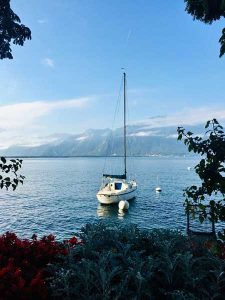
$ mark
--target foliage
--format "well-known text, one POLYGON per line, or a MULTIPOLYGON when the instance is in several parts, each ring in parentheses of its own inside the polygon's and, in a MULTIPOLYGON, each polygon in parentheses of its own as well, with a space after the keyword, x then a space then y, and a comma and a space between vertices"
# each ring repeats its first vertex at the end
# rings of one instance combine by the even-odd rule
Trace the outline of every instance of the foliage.
MULTIPOLYGON (((196 19, 201 21, 207 24, 210 24, 215 21, 220 19, 221 17, 225 17, 225 0, 184 0, 186 4, 186 11, 190 14, 196 19)), ((220 58, 225 52, 225 27, 222 31, 222 35, 219 41, 221 45, 220 54, 220 58)))
POLYGON ((196 299, 222 299, 225 291, 225 277, 224 244, 218 245, 208 242, 204 244, 190 240, 179 232, 166 230, 141 230, 133 225, 122 226, 116 223, 99 222, 95 224, 87 224, 80 232, 81 242, 75 237, 63 242, 57 242, 52 235, 46 236, 39 240, 34 234, 31 240, 21 240, 14 234, 8 232, 0 237, 0 298, 5 300, 12 299, 24 300, 35 299, 113 299, 196 299))
POLYGON ((83 243, 70 251, 69 255, 64 257, 64 261, 52 266, 53 275, 49 282, 50 294, 52 299, 104 299, 213 299, 223 298, 225 277, 221 275, 225 267, 225 262, 214 256, 206 247, 200 252, 193 248, 188 238, 177 232, 166 230, 141 230, 132 225, 122 226, 118 224, 107 225, 104 221, 99 223, 86 225, 81 232, 83 243))
POLYGON ((18 173, 18 172, 22 165, 22 160, 20 159, 10 159, 8 164, 7 161, 5 157, 1 157, 0 166, 0 187, 1 189, 6 188, 7 190, 10 186, 15 190, 20 182, 22 185, 25 178, 26 177, 18 173), (4 176, 5 172, 8 175, 4 176))
POLYGON ((199 153, 203 157, 195 167, 195 171, 199 176, 201 180, 201 185, 198 187, 194 185, 185 189, 186 205, 186 209, 194 213, 195 208, 200 210, 200 221, 203 221, 209 216, 206 209, 207 205, 203 204, 204 200, 210 200, 209 204, 211 208, 209 218, 210 220, 213 216, 215 220, 225 221, 225 206, 224 202, 225 198, 225 178, 224 174, 225 170, 225 135, 223 131, 223 128, 216 119, 212 120, 207 122, 205 126, 207 130, 204 137, 194 136, 191 131, 186 132, 184 128, 178 126, 178 140, 184 139, 184 144, 188 146, 189 152, 199 153), (191 199, 191 204, 196 204, 195 207, 189 205, 191 199))
POLYGON ((211 252, 214 255, 218 257, 223 260, 225 260, 225 246, 224 242, 220 241, 222 240, 217 240, 217 242, 208 240, 208 241, 205 242, 204 246, 208 248, 211 252))
POLYGON ((26 39, 31 39, 31 32, 29 28, 22 24, 20 24, 21 22, 20 18, 13 11, 10 6, 10 0, 0 0, 0 59, 8 58, 11 59, 13 58, 12 53, 11 46, 10 44, 12 40, 13 44, 23 46, 26 39))
MULTIPOLYGON (((26 39, 31 39, 31 32, 29 28, 22 24, 20 18, 13 11, 10 6, 10 0, 0 0, 0 59, 8 58, 11 59, 13 58, 12 54, 11 45, 10 46, 11 40, 15 44, 23 46, 26 39)), ((8 165, 5 158, 1 156, 0 169, 1 173, 9 173, 13 174, 13 177, 7 177, 9 176, 4 177, 0 174, 0 187, 1 189, 5 187, 7 189, 11 186, 15 190, 20 182, 23 184, 24 176, 16 174, 20 168, 22 164, 22 160, 18 159, 14 160, 10 160, 10 162, 8 165)))
POLYGON ((45 269, 49 264, 60 260, 62 256, 68 253, 68 249, 78 243, 77 239, 73 238, 65 243, 57 243, 53 235, 45 236, 39 240, 34 234, 31 241, 26 239, 21 240, 13 233, 8 232, 0 237, 0 298, 5 300, 10 299, 28 300, 31 299, 48 299, 48 292, 46 286, 46 277, 48 274, 45 269))

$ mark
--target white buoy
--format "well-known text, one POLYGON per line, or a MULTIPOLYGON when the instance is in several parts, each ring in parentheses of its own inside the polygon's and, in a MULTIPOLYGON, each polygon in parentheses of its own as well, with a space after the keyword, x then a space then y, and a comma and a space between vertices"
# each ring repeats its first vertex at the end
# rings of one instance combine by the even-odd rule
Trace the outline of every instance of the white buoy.
POLYGON ((118 205, 120 210, 128 210, 129 208, 129 202, 125 200, 121 200, 119 203, 119 205, 118 205))
POLYGON ((157 176, 157 186, 155 190, 157 192, 161 192, 161 187, 159 185, 159 176, 157 176))
POLYGON ((191 168, 191 167, 187 167, 187 168, 190 172, 191 168))

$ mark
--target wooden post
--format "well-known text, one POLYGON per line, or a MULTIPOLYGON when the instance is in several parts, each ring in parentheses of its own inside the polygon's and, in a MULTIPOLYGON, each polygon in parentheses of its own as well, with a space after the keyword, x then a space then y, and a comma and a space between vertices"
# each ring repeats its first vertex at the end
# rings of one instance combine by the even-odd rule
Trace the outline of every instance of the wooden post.
POLYGON ((190 215, 189 210, 190 209, 186 210, 187 218, 187 234, 189 234, 190 230, 190 215))
POLYGON ((211 207, 211 211, 212 223, 212 232, 214 236, 216 234, 215 227, 215 217, 214 212, 215 214, 214 208, 214 204, 209 207, 211 207))

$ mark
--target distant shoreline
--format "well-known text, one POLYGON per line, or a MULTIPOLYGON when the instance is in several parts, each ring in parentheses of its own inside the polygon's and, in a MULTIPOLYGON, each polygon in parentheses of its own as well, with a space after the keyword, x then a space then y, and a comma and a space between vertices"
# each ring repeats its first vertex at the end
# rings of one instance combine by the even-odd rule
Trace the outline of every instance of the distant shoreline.
MULTIPOLYGON (((6 158, 47 158, 123 158, 123 156, 121 155, 101 156, 103 155, 86 155, 68 156, 24 156, 20 155, 16 156, 14 155, 12 156, 0 155, 3 156, 6 158)), ((160 158, 164 157, 164 158, 168 157, 177 158, 193 158, 198 156, 196 155, 178 154, 177 155, 173 154, 167 154, 169 155, 164 154, 161 154, 157 155, 129 155, 126 157, 139 158, 160 158)))

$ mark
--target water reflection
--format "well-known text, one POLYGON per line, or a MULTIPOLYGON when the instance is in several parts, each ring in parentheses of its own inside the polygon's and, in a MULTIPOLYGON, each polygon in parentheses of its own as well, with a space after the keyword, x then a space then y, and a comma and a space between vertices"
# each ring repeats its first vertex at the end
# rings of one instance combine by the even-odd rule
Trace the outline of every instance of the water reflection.
POLYGON ((117 203, 116 205, 105 205, 99 204, 97 208, 97 216, 100 217, 116 217, 118 213, 118 207, 117 203))
POLYGON ((162 195, 162 192, 155 192, 155 199, 160 199, 162 195))
POLYGON ((124 219, 125 214, 129 212, 126 210, 118 209, 118 219, 124 219))
POLYGON ((122 219, 128 214, 129 214, 129 210, 131 209, 132 205, 134 202, 135 198, 129 201, 129 208, 130 209, 126 210, 119 209, 118 204, 119 203, 109 205, 99 204, 98 203, 97 212, 97 216, 101 218, 106 217, 112 217, 122 219))

